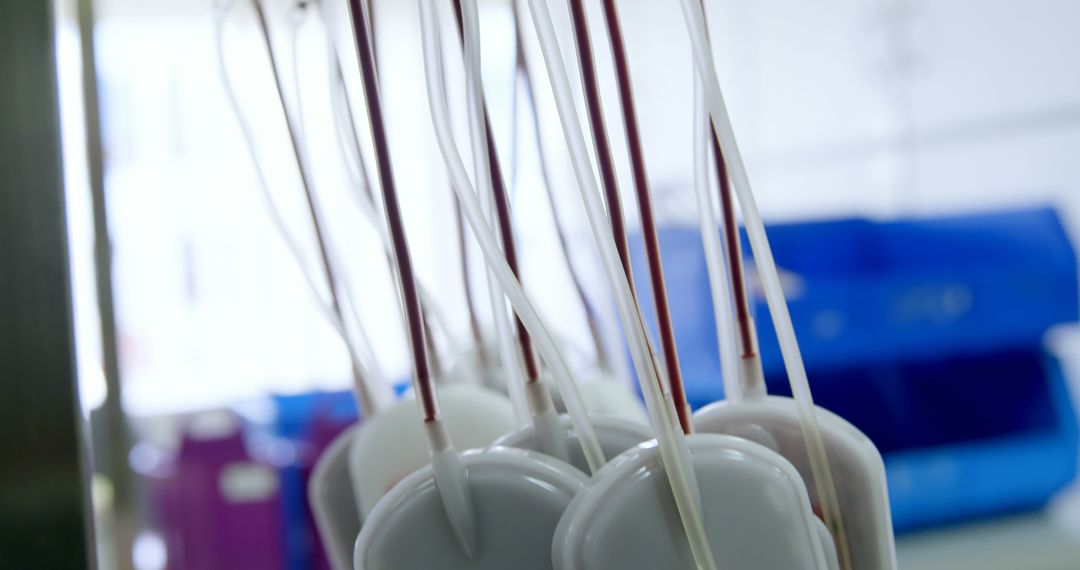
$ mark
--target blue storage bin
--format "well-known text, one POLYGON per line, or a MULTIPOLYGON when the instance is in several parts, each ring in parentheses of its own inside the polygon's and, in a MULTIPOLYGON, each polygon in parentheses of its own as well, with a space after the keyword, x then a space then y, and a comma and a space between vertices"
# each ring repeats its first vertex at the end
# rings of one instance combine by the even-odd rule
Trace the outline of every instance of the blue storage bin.
MULTIPOLYGON (((777 263, 781 269, 790 310, 807 368, 816 372, 876 363, 950 356, 957 353, 978 353, 1006 347, 1037 345, 1047 329, 1056 324, 1075 322, 1080 314, 1076 258, 1060 219, 1053 209, 1043 208, 988 214, 882 222, 858 219, 770 225, 767 230, 777 263)), ((715 330, 704 256, 698 228, 664 228, 660 240, 679 349, 690 399, 698 406, 722 396, 715 330)), ((775 335, 763 298, 756 294, 754 302, 764 368, 767 375, 784 371, 775 335)), ((632 259, 643 309, 655 337, 655 312, 651 302, 646 263, 639 236, 632 236, 632 259)), ((744 252, 750 252, 744 236, 744 252)))
MULTIPOLYGON (((877 444, 885 459, 895 531, 900 532, 933 525, 1041 506, 1055 493, 1076 479, 1079 443, 1076 414, 1058 361, 1036 348, 996 352, 989 355, 896 364, 812 374, 815 402, 852 422, 877 444)), ((770 394, 791 395, 785 375, 779 374, 768 378, 770 394)))
POLYGON ((307 498, 307 484, 310 472, 324 444, 322 432, 329 428, 342 428, 355 422, 359 416, 351 390, 270 396, 274 411, 272 423, 264 428, 275 441, 274 445, 283 461, 278 463, 281 485, 283 517, 285 528, 286 570, 322 569, 319 543, 307 498))
MULTIPOLYGON (((281 502, 285 534, 284 545, 287 570, 320 569, 329 567, 319 545, 307 497, 307 485, 311 470, 319 456, 335 435, 358 420, 358 411, 352 390, 318 391, 295 394, 269 396, 269 402, 272 413, 258 422, 247 422, 247 437, 260 442, 257 446, 268 451, 278 468, 281 485, 281 502)), ((394 396, 399 396, 411 386, 406 379, 395 383, 393 387, 394 396)))
POLYGON ((272 430, 277 437, 288 439, 302 439, 307 433, 316 417, 332 422, 351 423, 357 421, 358 415, 355 399, 350 390, 322 391, 283 395, 271 395, 274 411, 272 430))

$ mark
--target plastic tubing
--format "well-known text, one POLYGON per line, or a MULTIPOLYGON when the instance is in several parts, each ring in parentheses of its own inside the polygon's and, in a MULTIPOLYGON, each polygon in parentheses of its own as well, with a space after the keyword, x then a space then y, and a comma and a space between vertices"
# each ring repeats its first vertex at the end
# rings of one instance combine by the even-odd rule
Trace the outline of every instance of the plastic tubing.
MULTIPOLYGON (((488 143, 486 135, 479 55, 478 18, 475 4, 467 0, 461 0, 461 22, 468 103, 469 130, 477 189, 481 190, 481 201, 489 223, 496 223, 492 193, 492 173, 488 156, 488 143)), ((518 347, 515 343, 503 290, 493 272, 489 267, 485 272, 497 339, 497 345, 509 396, 514 406, 515 416, 519 426, 532 425, 525 387, 526 379, 523 363, 519 356, 518 347)), ((442 45, 438 28, 435 28, 436 45, 442 45)), ((532 349, 528 342, 522 346, 522 351, 532 349)), ((440 58, 440 69, 444 61, 440 58)))
MULTIPOLYGON (((356 290, 348 270, 344 270, 339 273, 342 289, 339 293, 342 304, 348 306, 347 311, 352 318, 353 328, 358 339, 357 348, 370 367, 368 373, 369 383, 378 386, 389 386, 386 375, 379 364, 369 337, 362 324, 357 301, 352 297, 356 290)), ((298 4, 290 22, 290 34, 289 39, 293 64, 292 79, 295 101, 298 142, 302 156, 307 157, 309 150, 306 140, 308 135, 303 110, 303 86, 299 70, 299 40, 301 28, 305 23, 309 6, 298 4)), ((278 212, 274 217, 277 222, 281 222, 279 231, 288 232, 278 212)), ((330 258, 337 259, 339 255, 329 246, 330 258)), ((296 258, 306 267, 306 259, 301 255, 296 258)), ((331 84, 331 98, 336 90, 331 84)), ((271 208, 277 207, 270 200, 271 208)))
MULTIPOLYGON (((479 20, 476 0, 461 0, 461 23, 471 127, 477 178, 485 184, 478 186, 486 198, 488 211, 495 210, 496 216, 489 215, 500 230, 505 258, 512 271, 519 274, 509 201, 503 180, 494 178, 501 176, 496 149, 490 135, 490 123, 484 99, 481 71, 479 20)), ((508 389, 511 395, 525 395, 534 430, 534 437, 539 450, 558 459, 569 462, 567 432, 560 422, 548 387, 540 381, 541 370, 528 333, 518 319, 517 338, 520 350, 505 355, 512 363, 514 375, 508 374, 508 389)), ((499 309, 498 318, 506 321, 506 306, 504 294, 496 282, 494 287, 489 289, 499 309)), ((500 341, 510 345, 514 337, 508 331, 500 341)), ((494 281, 489 269, 489 280, 494 281)), ((579 397, 574 393, 568 397, 579 397)))
MULTIPOLYGON (((335 136, 346 163, 346 173, 355 191, 351 193, 357 206, 375 230, 387 256, 392 256, 392 247, 386 224, 370 191, 370 181, 362 150, 353 125, 352 107, 349 103, 337 47, 331 39, 327 42, 332 67, 331 104, 335 126, 335 136)), ((449 346, 451 353, 460 354, 464 352, 464 347, 450 331, 447 324, 449 320, 422 282, 417 281, 418 292, 427 320, 449 346)), ((324 28, 330 29, 324 13, 323 20, 324 28)), ((400 306, 400 298, 395 295, 395 302, 400 306)), ((392 261, 389 269, 394 272, 392 261)))
MULTIPOLYGON (((257 155, 254 133, 249 122, 244 115, 228 72, 224 51, 224 30, 227 12, 233 2, 227 1, 216 5, 215 28, 216 48, 219 71, 228 102, 237 120, 247 148, 254 165, 258 184, 272 222, 300 269, 309 290, 334 330, 340 335, 345 345, 354 374, 354 392, 359 408, 366 418, 378 411, 379 402, 372 387, 386 387, 385 381, 358 316, 355 306, 345 293, 338 298, 346 302, 356 323, 360 346, 352 339, 340 304, 336 307, 326 301, 311 272, 308 261, 295 237, 288 228, 270 192, 269 184, 257 155), (371 369, 364 365, 365 360, 371 364, 371 369)), ((269 52, 270 63, 275 76, 275 87, 279 89, 275 58, 269 52)), ((292 127, 288 110, 281 101, 284 115, 291 134, 292 127)), ((298 166, 303 169, 302 159, 297 148, 298 166)), ((329 284, 332 290, 337 285, 329 284)), ((257 10, 262 8, 255 4, 257 10)))
MULTIPOLYGON (((615 0, 603 0, 604 20, 607 26, 609 45, 613 59, 619 94, 620 109, 624 120, 624 133, 631 163, 644 245, 647 261, 658 330, 672 397, 676 404, 678 418, 685 433, 693 433, 690 405, 687 401, 668 295, 649 181, 634 100, 634 93, 622 29, 615 0)), ((580 48, 589 44, 588 26, 583 0, 571 0, 571 10, 577 31, 580 59, 587 56, 591 59, 591 50, 580 48)), ((595 69, 590 77, 583 74, 587 81, 596 82, 595 69)), ((590 89, 594 99, 599 99, 598 89, 590 89)))
POLYGON ((704 16, 698 0, 680 0, 693 50, 695 64, 704 90, 705 102, 729 168, 729 173, 741 207, 753 254, 758 266, 767 302, 775 329, 802 427, 809 457, 817 496, 821 502, 825 522, 837 539, 838 549, 842 560, 849 558, 846 535, 838 503, 838 498, 805 369, 775 263, 760 214, 756 205, 745 164, 742 159, 728 114, 706 34, 704 16))
POLYGON ((596 363, 599 369, 612 375, 616 380, 631 383, 624 359, 611 356, 622 351, 612 349, 612 341, 606 336, 596 310, 583 284, 579 269, 572 258, 563 220, 559 213, 555 193, 554 178, 551 174, 539 119, 538 101, 536 97, 537 85, 528 64, 523 38, 525 34, 517 0, 512 3, 512 14, 515 21, 516 65, 518 73, 524 83, 523 92, 529 107, 529 113, 532 119, 533 136, 542 182, 545 190, 545 194, 564 261, 571 281, 580 300, 585 321, 590 333, 596 355, 596 363))
POLYGON ((550 368, 564 398, 570 418, 578 435, 590 471, 596 473, 606 462, 599 442, 580 397, 568 365, 562 356, 558 345, 547 329, 535 308, 508 265, 485 218, 452 135, 444 93, 440 92, 442 72, 433 0, 419 0, 426 82, 431 113, 437 140, 450 174, 453 190, 457 193, 467 220, 475 235, 490 269, 503 288, 507 298, 537 343, 537 347, 550 368))
POLYGON ((717 230, 718 224, 710 190, 709 165, 709 144, 708 137, 711 133, 708 127, 700 78, 695 73, 694 81, 694 184, 697 200, 699 225, 709 279, 721 366, 722 378, 726 399, 736 401, 742 399, 738 355, 733 324, 734 312, 729 275, 724 261, 722 244, 717 230))
POLYGON ((571 88, 546 0, 528 0, 552 87, 562 127, 570 152, 572 163, 589 220, 629 343, 631 354, 649 413, 656 431, 659 450, 696 565, 700 568, 711 570, 716 568, 702 519, 700 499, 683 432, 675 419, 674 403, 658 378, 655 361, 648 347, 644 323, 635 303, 631 288, 617 255, 611 229, 589 159, 571 88))
POLYGON ((491 270, 485 270, 488 286, 489 295, 493 313, 493 319, 496 331, 496 339, 499 358, 503 363, 503 370, 507 387, 507 392, 513 408, 515 420, 519 428, 532 425, 531 415, 525 388, 525 375, 518 354, 518 348, 514 342, 509 316, 506 309, 505 294, 499 284, 497 278, 491 270))

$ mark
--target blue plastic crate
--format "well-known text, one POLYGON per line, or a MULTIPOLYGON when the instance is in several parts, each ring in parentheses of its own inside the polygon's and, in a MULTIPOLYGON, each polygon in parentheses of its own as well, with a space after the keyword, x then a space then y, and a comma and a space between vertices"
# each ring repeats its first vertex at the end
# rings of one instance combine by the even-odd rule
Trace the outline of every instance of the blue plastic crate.
MULTIPOLYGON (((1041 507, 1055 494, 1075 480, 1077 473, 1079 441, 1076 414, 1060 363, 1051 357, 1031 352, 1007 354, 980 360, 963 382, 956 382, 956 375, 937 379, 952 386, 957 408, 965 412, 950 423, 966 422, 966 426, 949 443, 915 442, 884 454, 895 529, 903 531, 968 519, 1041 507), (974 429, 976 433, 962 433, 974 429)), ((931 433, 925 426, 918 433, 931 433)))
POLYGON ((318 568, 319 552, 318 540, 307 498, 307 481, 319 451, 316 433, 316 422, 323 422, 321 427, 336 426, 343 427, 357 421, 357 409, 351 391, 317 392, 271 396, 274 410, 272 424, 268 427, 279 448, 291 450, 284 456, 292 458, 278 465, 281 484, 282 506, 285 530, 286 570, 302 570, 318 568))
MULTIPOLYGON (((284 545, 287 570, 302 570, 328 567, 320 550, 307 496, 307 483, 312 468, 332 436, 358 420, 358 412, 355 399, 351 390, 318 391, 284 395, 273 395, 268 398, 273 412, 265 424, 248 423, 248 435, 274 448, 281 485, 281 502, 285 531, 284 545)), ((409 381, 403 380, 395 383, 393 389, 395 396, 400 396, 409 386, 409 381)))
MULTIPOLYGON (((1076 478, 1079 444, 1076 414, 1059 363, 1037 348, 995 352, 991 354, 921 362, 910 362, 813 374, 814 402, 846 418, 875 442, 885 459, 895 530, 900 532, 949 522, 1038 507, 1076 478)), ((791 395, 785 376, 781 374, 769 377, 769 393, 791 395)))
POLYGON ((274 412, 272 430, 276 436, 287 439, 299 439, 306 435, 316 417, 328 421, 348 423, 356 422, 358 415, 355 400, 350 390, 321 391, 284 395, 276 394, 271 396, 274 412))
MULTIPOLYGON (((1043 208, 989 214, 882 222, 859 219, 771 225, 766 229, 778 264, 782 270, 789 307, 808 370, 821 371, 912 359, 929 359, 963 353, 979 353, 1007 347, 1036 345, 1050 326, 1076 321, 1080 313, 1075 254, 1055 210, 1043 208)), ((679 349, 690 399, 699 406, 722 396, 711 300, 699 231, 695 228, 664 228, 660 240, 679 349)), ((764 368, 767 375, 783 372, 783 366, 772 324, 762 298, 755 296, 754 303, 764 368)), ((637 236, 632 237, 632 259, 644 312, 655 333, 655 314, 649 291, 646 261, 637 236)))

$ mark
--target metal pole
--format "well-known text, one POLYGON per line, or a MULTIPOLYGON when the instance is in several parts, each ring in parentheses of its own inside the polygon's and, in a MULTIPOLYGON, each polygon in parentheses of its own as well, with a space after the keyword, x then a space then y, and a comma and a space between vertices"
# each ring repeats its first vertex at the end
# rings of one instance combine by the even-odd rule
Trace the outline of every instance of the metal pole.
POLYGON ((80 41, 85 138, 88 182, 91 196, 94 237, 94 261, 96 297, 99 319, 102 365, 106 388, 106 396, 92 425, 101 429, 100 438, 94 437, 99 446, 95 450, 96 470, 105 474, 112 485, 111 538, 116 570, 129 570, 133 567, 131 553, 137 526, 135 479, 128 465, 128 457, 132 444, 131 435, 123 407, 121 374, 119 362, 114 300, 112 246, 107 207, 103 145, 101 133, 99 91, 95 45, 94 0, 77 0, 77 19, 80 41))
POLYGON ((0 95, 0 465, 0 568, 86 569, 96 567, 85 442, 77 389, 61 152, 53 3, 39 0, 6 0, 0 3, 0 77, 4 77, 0 95))

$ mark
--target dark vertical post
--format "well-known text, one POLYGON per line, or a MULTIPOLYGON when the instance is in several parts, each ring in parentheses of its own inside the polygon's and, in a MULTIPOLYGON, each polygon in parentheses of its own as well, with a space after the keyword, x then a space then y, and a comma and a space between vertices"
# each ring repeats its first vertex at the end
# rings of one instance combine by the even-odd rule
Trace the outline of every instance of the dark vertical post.
POLYGON ((82 73, 82 86, 87 173, 91 198, 94 234, 93 247, 97 312, 99 317, 102 366, 106 387, 106 396, 100 408, 90 415, 90 430, 96 437, 91 443, 92 455, 95 459, 96 472, 105 473, 112 485, 112 521, 109 534, 115 570, 129 570, 133 569, 132 547, 138 529, 140 513, 136 507, 137 480, 129 467, 128 458, 132 444, 127 417, 124 410, 114 297, 112 247, 105 184, 105 162, 101 129, 101 115, 95 44, 95 0, 76 0, 82 73))
POLYGON ((96 567, 82 422, 78 404, 62 170, 56 64, 54 15, 51 2, 40 0, 6 0, 0 3, 0 74, 4 79, 0 94, 0 467, 0 568, 86 569, 96 567))
POLYGON ((131 442, 125 414, 123 410, 112 273, 112 246, 109 226, 105 185, 103 146, 101 136, 99 90, 96 69, 93 0, 78 0, 78 17, 82 62, 82 81, 88 180, 91 194, 94 234, 95 283, 100 324, 103 370, 108 394, 101 409, 106 447, 105 465, 98 463, 98 470, 107 474, 114 487, 114 503, 117 508, 125 511, 132 506, 132 476, 127 460, 131 442))

